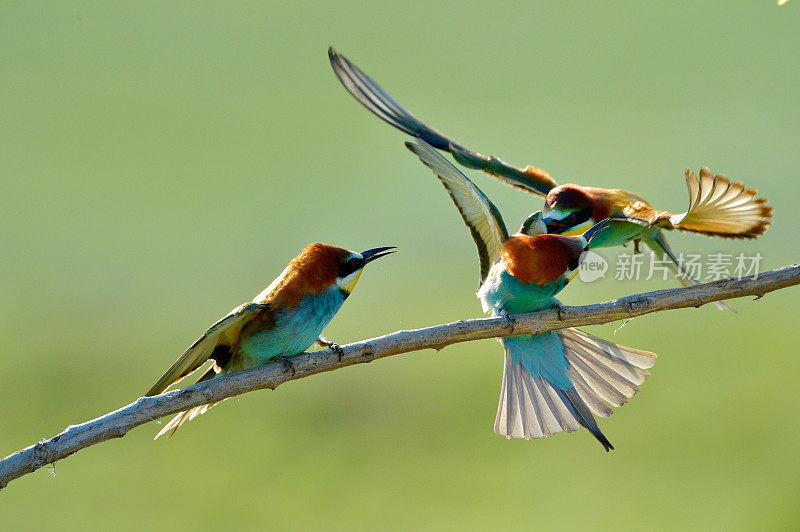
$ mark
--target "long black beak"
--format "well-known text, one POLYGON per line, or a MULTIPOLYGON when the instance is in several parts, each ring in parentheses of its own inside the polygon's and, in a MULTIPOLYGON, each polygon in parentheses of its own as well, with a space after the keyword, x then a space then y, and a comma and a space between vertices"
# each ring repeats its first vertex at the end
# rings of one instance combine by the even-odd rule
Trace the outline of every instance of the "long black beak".
POLYGON ((611 222, 611 218, 607 218, 599 222, 594 225, 585 232, 582 235, 585 240, 589 242, 604 230, 608 229, 611 222))
POLYGON ((380 247, 367 250, 361 253, 365 264, 366 264, 376 259, 387 255, 395 252, 396 247, 392 246, 386 247, 380 247))

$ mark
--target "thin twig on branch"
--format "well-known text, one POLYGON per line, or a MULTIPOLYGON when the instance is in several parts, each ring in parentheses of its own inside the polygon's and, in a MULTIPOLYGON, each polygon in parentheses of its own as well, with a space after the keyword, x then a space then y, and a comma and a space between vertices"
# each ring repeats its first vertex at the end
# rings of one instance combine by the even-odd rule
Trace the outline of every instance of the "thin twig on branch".
POLYGON ((564 306, 557 309, 513 316, 512 328, 503 317, 466 320, 414 330, 400 331, 378 337, 341 346, 343 354, 341 359, 330 349, 300 354, 292 359, 296 373, 290 374, 283 363, 274 362, 249 370, 236 372, 214 379, 152 397, 143 397, 122 408, 81 424, 71 426, 55 437, 39 442, 0 460, 0 490, 13 480, 88 447, 107 440, 124 436, 131 429, 161 417, 201 405, 255 390, 267 388, 273 389, 285 382, 336 369, 398 354, 430 348, 438 350, 454 343, 517 334, 533 334, 570 327, 600 324, 666 310, 700 306, 714 301, 749 296, 761 297, 768 292, 800 284, 800 263, 740 279, 725 279, 705 284, 633 295, 598 304, 574 307, 564 306))

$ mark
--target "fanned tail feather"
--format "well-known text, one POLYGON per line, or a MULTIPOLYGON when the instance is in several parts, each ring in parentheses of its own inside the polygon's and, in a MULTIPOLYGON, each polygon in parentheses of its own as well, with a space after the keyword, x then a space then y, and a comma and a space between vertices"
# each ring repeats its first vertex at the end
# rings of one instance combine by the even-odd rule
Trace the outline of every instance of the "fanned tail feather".
POLYGON ((562 354, 534 352, 548 343, 535 341, 537 337, 532 337, 530 343, 519 342, 507 345, 501 393, 495 425, 495 432, 506 437, 531 439, 547 437, 560 432, 573 432, 583 425, 608 451, 614 448, 599 428, 593 414, 606 418, 613 412, 610 406, 622 406, 639 390, 656 358, 655 354, 611 343, 574 329, 566 329, 553 334, 561 346, 562 354), (525 352, 513 352, 521 348, 525 352))
POLYGON ((732 238, 756 238, 765 232, 771 224, 772 208, 767 205, 767 199, 756 198, 757 190, 749 189, 741 182, 732 182, 723 175, 713 175, 709 168, 702 167, 698 176, 689 170, 685 173, 690 199, 688 212, 670 216, 671 225, 680 230, 695 232, 708 235, 732 238))

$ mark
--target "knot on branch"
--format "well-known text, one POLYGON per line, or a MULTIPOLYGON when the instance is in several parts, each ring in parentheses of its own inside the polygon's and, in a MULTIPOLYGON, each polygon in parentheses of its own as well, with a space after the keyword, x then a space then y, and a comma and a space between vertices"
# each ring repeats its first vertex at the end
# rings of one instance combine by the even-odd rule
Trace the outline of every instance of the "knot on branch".
POLYGON ((651 302, 649 298, 642 296, 638 296, 630 299, 627 304, 628 308, 632 311, 638 312, 650 306, 651 302))
POLYGON ((363 351, 360 356, 363 362, 368 363, 375 359, 375 354, 372 345, 368 343, 364 343, 363 351))
POLYGON ((35 444, 32 450, 33 458, 33 466, 35 470, 45 465, 50 462, 49 458, 49 454, 46 445, 49 441, 45 439, 40 441, 35 444))
POLYGON ((730 288, 728 287, 736 286, 742 282, 748 280, 747 278, 724 278, 718 280, 714 282, 714 286, 720 290, 724 290, 730 288))

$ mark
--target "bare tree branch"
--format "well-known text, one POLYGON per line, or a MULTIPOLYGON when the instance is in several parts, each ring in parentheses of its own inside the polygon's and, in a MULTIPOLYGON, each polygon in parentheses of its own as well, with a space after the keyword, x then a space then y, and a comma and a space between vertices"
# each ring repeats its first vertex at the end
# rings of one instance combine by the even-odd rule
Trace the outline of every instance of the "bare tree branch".
POLYGON ((342 346, 343 355, 341 359, 330 349, 300 354, 292 359, 296 373, 290 374, 282 363, 274 362, 249 370, 236 372, 208 381, 172 391, 153 397, 144 397, 115 411, 78 425, 72 425, 55 437, 39 442, 0 460, 0 490, 13 480, 88 447, 107 440, 124 436, 131 429, 160 417, 255 390, 267 388, 273 389, 285 382, 340 368, 402 353, 430 348, 438 350, 454 343, 517 334, 533 334, 570 327, 600 324, 666 310, 700 306, 715 301, 746 296, 762 297, 766 293, 800 283, 800 263, 742 279, 727 279, 695 286, 663 290, 630 296, 598 304, 576 307, 563 306, 557 309, 513 316, 511 328, 504 318, 482 318, 394 333, 342 346))

